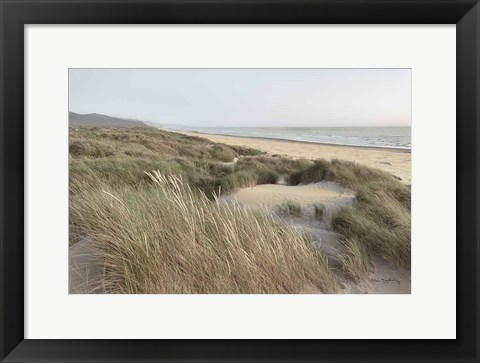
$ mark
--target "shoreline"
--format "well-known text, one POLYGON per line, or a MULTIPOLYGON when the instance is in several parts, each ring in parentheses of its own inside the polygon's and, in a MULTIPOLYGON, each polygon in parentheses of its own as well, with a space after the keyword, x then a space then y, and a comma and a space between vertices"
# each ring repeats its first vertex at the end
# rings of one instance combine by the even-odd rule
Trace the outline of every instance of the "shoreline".
POLYGON ((197 131, 189 131, 173 129, 167 129, 159 128, 166 131, 179 133, 190 134, 197 134, 201 137, 212 136, 222 136, 235 138, 248 139, 271 140, 281 142, 287 142, 304 144, 321 145, 323 146, 356 148, 376 150, 389 151, 411 154, 411 149, 402 148, 398 147, 376 146, 366 145, 356 145, 342 144, 328 143, 316 142, 304 140, 293 140, 289 139, 252 136, 232 135, 226 134, 204 133, 197 131))
POLYGON ((382 170, 398 177, 406 184, 411 184, 411 150, 364 146, 352 146, 333 144, 325 144, 303 141, 258 137, 250 137, 227 135, 211 134, 207 134, 195 131, 188 131, 168 129, 162 129, 166 131, 192 136, 201 137, 212 142, 241 146, 260 150, 272 155, 282 155, 295 158, 304 158, 313 160, 318 159, 325 159, 327 160, 338 159, 355 162, 370 167, 382 170))

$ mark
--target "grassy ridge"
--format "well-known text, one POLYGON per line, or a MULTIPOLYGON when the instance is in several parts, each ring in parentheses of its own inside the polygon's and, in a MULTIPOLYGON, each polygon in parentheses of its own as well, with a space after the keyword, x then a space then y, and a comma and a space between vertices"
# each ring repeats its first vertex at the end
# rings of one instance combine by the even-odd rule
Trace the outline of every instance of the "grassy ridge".
POLYGON ((249 148, 213 143, 203 138, 188 136, 156 129, 114 129, 80 128, 70 130, 70 182, 76 183, 94 177, 106 181, 111 185, 126 184, 138 187, 150 182, 144 171, 159 170, 168 175, 181 175, 190 185, 203 191, 211 198, 214 194, 227 194, 239 188, 267 183, 275 183, 278 179, 303 168, 310 163, 306 160, 296 160, 279 157, 275 158, 262 156, 263 152, 249 148), (234 166, 233 162, 237 157, 243 157, 234 166))

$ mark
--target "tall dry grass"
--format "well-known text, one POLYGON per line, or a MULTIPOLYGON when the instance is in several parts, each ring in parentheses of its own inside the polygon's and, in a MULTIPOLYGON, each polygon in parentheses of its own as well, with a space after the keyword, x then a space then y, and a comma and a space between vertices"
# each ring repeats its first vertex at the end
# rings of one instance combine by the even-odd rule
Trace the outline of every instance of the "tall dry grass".
POLYGON ((194 190, 180 178, 154 172, 148 175, 154 183, 140 189, 127 185, 112 187, 94 180, 80 184, 71 183, 71 219, 81 229, 76 232, 91 240, 95 255, 105 263, 107 272, 102 283, 109 293, 189 293, 193 294, 220 293, 241 294, 256 293, 295 293, 310 292, 335 293, 337 289, 334 276, 321 252, 305 236, 274 217, 254 212, 238 205, 232 205, 210 200, 205 194, 194 190))
POLYGON ((360 283, 367 277, 372 267, 372 257, 364 245, 355 238, 351 238, 343 238, 340 242, 342 248, 342 253, 339 254, 339 262, 344 273, 352 278, 355 282, 360 283))
POLYGON ((342 209, 333 217, 333 225, 335 229, 349 240, 353 240, 362 245, 362 250, 356 250, 359 252, 363 251, 370 256, 383 258, 391 265, 409 267, 411 260, 411 214, 409 208, 387 191, 379 189, 364 189, 359 191, 352 207, 342 209))
POLYGON ((379 258, 387 261, 390 265, 397 266, 409 267, 411 258, 411 191, 409 186, 402 184, 398 178, 388 173, 352 162, 333 159, 332 161, 322 160, 317 160, 311 165, 290 175, 289 184, 294 185, 311 183, 325 180, 334 181, 357 192, 353 205, 342 209, 333 216, 333 228, 343 236, 342 251, 341 259, 345 272, 358 281, 361 275, 366 276, 375 259, 379 258))

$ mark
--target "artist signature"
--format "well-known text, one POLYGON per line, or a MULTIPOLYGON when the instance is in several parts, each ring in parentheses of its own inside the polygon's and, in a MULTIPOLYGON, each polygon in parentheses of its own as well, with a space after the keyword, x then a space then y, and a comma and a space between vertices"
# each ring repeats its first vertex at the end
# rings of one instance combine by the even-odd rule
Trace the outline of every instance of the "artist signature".
POLYGON ((395 279, 390 279, 392 278, 385 279, 383 278, 379 280, 379 279, 372 278, 371 281, 374 282, 384 282, 382 283, 387 284, 391 282, 397 282, 400 286, 400 281, 395 279))

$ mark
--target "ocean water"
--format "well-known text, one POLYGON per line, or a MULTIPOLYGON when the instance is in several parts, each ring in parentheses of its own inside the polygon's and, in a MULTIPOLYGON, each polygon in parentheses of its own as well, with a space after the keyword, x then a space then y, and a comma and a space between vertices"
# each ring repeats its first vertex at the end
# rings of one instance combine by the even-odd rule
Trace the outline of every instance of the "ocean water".
POLYGON ((379 147, 390 148, 411 149, 411 127, 295 127, 263 128, 241 127, 232 127, 230 128, 188 128, 189 131, 195 131, 208 134, 214 134, 253 137, 280 139, 318 143, 357 146, 379 147))

